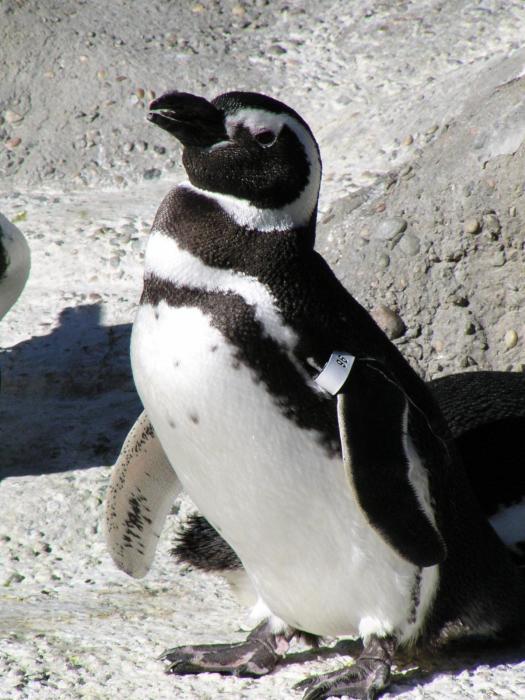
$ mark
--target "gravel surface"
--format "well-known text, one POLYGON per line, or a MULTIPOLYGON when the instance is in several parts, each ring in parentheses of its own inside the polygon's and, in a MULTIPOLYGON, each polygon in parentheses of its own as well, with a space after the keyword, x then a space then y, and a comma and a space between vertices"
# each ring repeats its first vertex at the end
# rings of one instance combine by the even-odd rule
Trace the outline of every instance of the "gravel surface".
MULTIPOLYGON (((176 2, 2 0, 0 10, 0 210, 24 232, 32 249, 32 271, 24 294, 1 323, 2 366, 0 484, 0 700, 15 698, 236 698, 300 698, 291 686, 304 676, 336 667, 356 651, 354 644, 331 642, 317 653, 298 647, 281 669, 260 681, 205 675, 195 678, 166 677, 155 657, 168 645, 240 639, 247 628, 246 611, 237 605, 223 581, 179 568, 168 554, 178 521, 191 507, 186 501, 176 502, 151 573, 141 582, 116 570, 105 549, 101 527, 102 505, 111 465, 140 408, 130 374, 128 351, 130 326, 141 289, 142 253, 152 217, 163 195, 182 176, 179 145, 143 120, 149 98, 171 88, 212 96, 229 89, 257 89, 283 99, 299 111, 314 129, 323 153, 324 172, 318 245, 351 291, 370 310, 421 373, 429 378, 464 368, 524 370, 525 167, 525 4, 520 0, 388 0, 176 2)), ((525 698, 524 649, 400 657, 388 699, 525 698)))

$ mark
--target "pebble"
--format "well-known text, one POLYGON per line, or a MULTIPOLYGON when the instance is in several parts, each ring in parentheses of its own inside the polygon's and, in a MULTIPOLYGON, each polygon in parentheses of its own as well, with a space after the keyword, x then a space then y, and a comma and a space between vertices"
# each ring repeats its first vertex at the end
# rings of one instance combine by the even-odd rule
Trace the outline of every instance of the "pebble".
POLYGON ((390 308, 384 305, 376 305, 371 311, 371 316, 390 339, 393 340, 399 338, 405 333, 406 329, 405 325, 400 316, 390 308))
POLYGON ((402 237, 399 245, 403 252, 410 256, 417 255, 420 251, 420 243, 419 238, 411 234, 407 234, 402 237))
POLYGON ((470 322, 466 325, 465 330, 465 334, 468 335, 474 335, 476 331, 476 329, 474 323, 470 322))
POLYGON ((135 91, 135 95, 138 99, 142 100, 145 96, 145 90, 142 88, 137 88, 135 91))
POLYGON ((452 294, 450 298, 450 301, 455 305, 464 308, 469 306, 469 300, 467 297, 460 293, 456 292, 457 293, 452 294))
POLYGON ((385 253, 383 253, 379 256, 378 261, 378 266, 383 269, 385 269, 389 266, 390 262, 390 257, 385 253))
POLYGON ((4 117, 7 123, 13 124, 18 123, 22 121, 24 117, 18 113, 10 110, 6 110, 4 114, 4 117))
POLYGON ((505 265, 506 260, 504 251, 500 251, 495 254, 491 264, 495 267, 501 267, 505 265))
POLYGON ((400 217, 391 217, 393 218, 386 219, 380 222, 376 230, 376 237, 380 239, 389 241, 394 239, 407 228, 407 221, 400 217))
POLYGON ((506 333, 504 337, 504 341, 506 348, 510 349, 516 346, 518 342, 518 333, 513 329, 509 329, 506 333))
POLYGON ((151 168, 144 171, 143 176, 145 180, 151 180, 159 178, 161 175, 161 170, 157 168, 151 168))
POLYGON ((472 217, 464 221, 464 232, 470 234, 474 234, 478 232, 480 228, 480 224, 477 218, 472 217))
POLYGON ((26 210, 23 210, 18 212, 12 217, 12 221, 13 223, 17 223, 22 221, 26 221, 28 215, 26 210))
POLYGON ((137 228, 134 224, 130 223, 129 224, 125 224, 121 227, 121 231, 130 236, 136 234, 138 230, 137 228))
POLYGON ((6 149, 12 150, 19 146, 22 140, 20 137, 14 137, 9 139, 5 142, 6 149))
POLYGON ((406 136, 402 143, 404 144, 402 145, 408 146, 413 144, 414 140, 413 136, 410 134, 406 136))
POLYGON ((466 355, 461 359, 460 363, 460 367, 465 369, 469 367, 475 366, 478 364, 475 359, 471 356, 470 355, 466 355))
POLYGON ((98 71, 97 72, 97 77, 99 81, 102 81, 106 79, 107 77, 107 71, 103 69, 102 69, 98 71))
POLYGON ((110 266, 114 268, 118 268, 120 264, 120 258, 117 256, 112 256, 109 260, 110 266))
POLYGON ((484 215, 483 222, 483 229, 494 241, 498 238, 501 231, 501 224, 497 216, 494 212, 490 212, 484 215))
POLYGON ((436 352, 438 353, 442 353, 444 349, 444 342, 438 339, 433 342, 433 346, 436 352))

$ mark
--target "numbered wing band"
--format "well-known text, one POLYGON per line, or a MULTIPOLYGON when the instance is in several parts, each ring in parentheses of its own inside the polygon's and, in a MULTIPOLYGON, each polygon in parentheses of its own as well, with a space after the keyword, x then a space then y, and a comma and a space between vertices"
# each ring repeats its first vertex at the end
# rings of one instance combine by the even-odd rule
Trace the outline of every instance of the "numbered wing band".
POLYGON ((329 360, 321 372, 315 379, 316 383, 332 395, 335 395, 343 389, 349 377, 355 358, 353 355, 342 351, 334 351, 331 355, 329 360))

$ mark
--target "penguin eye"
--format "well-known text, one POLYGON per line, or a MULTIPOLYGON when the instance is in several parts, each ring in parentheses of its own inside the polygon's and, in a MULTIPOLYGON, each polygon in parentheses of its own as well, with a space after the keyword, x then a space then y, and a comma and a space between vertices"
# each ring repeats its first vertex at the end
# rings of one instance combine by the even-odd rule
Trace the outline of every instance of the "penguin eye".
POLYGON ((264 130, 254 134, 255 140, 262 146, 267 148, 271 146, 276 142, 277 136, 273 131, 269 130, 264 130))

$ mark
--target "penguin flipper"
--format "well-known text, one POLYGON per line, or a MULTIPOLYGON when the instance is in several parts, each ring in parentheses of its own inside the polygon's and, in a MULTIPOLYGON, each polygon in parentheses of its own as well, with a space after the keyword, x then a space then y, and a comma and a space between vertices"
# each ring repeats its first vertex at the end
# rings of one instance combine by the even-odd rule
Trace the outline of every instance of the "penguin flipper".
POLYGON ((127 436, 118 459, 113 468, 105 505, 105 520, 106 540, 111 556, 118 567, 133 577, 142 578, 150 568, 163 525, 175 499, 182 489, 181 483, 170 464, 146 414, 142 412, 127 436))
MULTIPOLYGON (((369 522, 402 557, 420 567, 432 566, 443 561, 446 555, 446 547, 434 522, 428 494, 428 478, 426 470, 407 432, 409 413, 412 409, 400 387, 378 368, 356 361, 352 369, 351 376, 345 391, 337 396, 339 426, 344 464, 349 479, 358 501, 369 522)), ((431 430, 421 420, 417 427, 431 430)))

